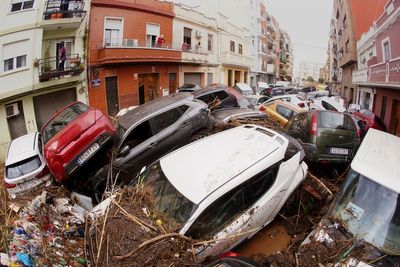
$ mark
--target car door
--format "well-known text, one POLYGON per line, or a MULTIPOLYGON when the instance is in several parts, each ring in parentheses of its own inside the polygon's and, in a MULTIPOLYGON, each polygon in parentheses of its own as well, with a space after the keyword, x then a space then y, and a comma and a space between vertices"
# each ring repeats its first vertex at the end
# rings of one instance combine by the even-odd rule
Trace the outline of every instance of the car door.
POLYGON ((142 121, 131 127, 125 135, 119 146, 116 158, 113 163, 114 171, 120 171, 120 175, 124 178, 129 178, 126 176, 133 176, 130 178, 134 178, 143 165, 151 155, 156 148, 156 144, 158 143, 157 135, 153 133, 150 124, 150 118, 142 121))
POLYGON ((148 164, 178 147, 182 145, 191 137, 192 123, 190 116, 186 114, 190 106, 186 105, 180 105, 164 112, 156 116, 150 120, 152 131, 154 133, 157 135, 157 142, 156 146, 152 149, 153 153, 148 164))
POLYGON ((316 143, 318 151, 321 156, 326 156, 336 158, 345 158, 350 156, 354 156, 356 148, 358 147, 359 143, 356 127, 352 118, 347 114, 325 111, 318 112, 318 124, 317 139, 316 143))

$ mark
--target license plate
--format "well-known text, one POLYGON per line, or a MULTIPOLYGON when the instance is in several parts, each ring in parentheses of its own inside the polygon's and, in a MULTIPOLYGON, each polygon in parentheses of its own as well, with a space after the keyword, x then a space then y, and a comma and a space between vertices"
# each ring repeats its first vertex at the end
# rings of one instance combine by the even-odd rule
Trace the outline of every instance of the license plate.
POLYGON ((330 154, 346 155, 350 154, 349 153, 349 150, 345 148, 337 148, 331 147, 330 150, 330 154))
POLYGON ((82 165, 85 161, 89 158, 99 149, 99 145, 96 143, 95 143, 89 147, 86 151, 79 156, 78 161, 77 159, 78 164, 82 165))

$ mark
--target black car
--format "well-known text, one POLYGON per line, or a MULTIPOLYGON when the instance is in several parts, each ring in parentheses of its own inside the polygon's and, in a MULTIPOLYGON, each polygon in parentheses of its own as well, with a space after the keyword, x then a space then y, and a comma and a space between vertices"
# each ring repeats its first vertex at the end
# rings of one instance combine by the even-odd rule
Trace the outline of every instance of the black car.
POLYGON ((271 97, 279 95, 284 95, 285 93, 285 88, 283 87, 268 87, 270 88, 263 89, 260 93, 261 95, 265 95, 271 97))
MULTIPOLYGON (((203 102, 195 99, 192 94, 187 92, 173 94, 153 100, 131 110, 118 118, 117 129, 118 142, 115 148, 116 153, 111 164, 113 172, 112 176, 118 178, 119 183, 127 183, 136 176, 143 166, 149 164, 173 150, 185 144, 197 130, 213 127, 214 120, 207 105, 203 102)), ((98 201, 104 191, 110 165, 106 165, 95 174, 91 179, 91 185, 98 201)))

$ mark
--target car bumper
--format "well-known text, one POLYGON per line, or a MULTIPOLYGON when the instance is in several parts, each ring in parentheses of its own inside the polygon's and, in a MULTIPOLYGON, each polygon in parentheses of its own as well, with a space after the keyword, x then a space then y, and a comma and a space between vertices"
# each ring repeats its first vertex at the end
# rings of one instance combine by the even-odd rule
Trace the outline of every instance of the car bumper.
POLYGON ((7 191, 10 197, 13 198, 19 197, 23 195, 25 195, 33 191, 46 183, 51 180, 51 176, 52 175, 48 174, 47 175, 41 178, 37 178, 33 177, 33 178, 19 183, 15 183, 16 187, 12 188, 8 188, 7 191))
POLYGON ((84 165, 93 157, 104 147, 109 143, 113 141, 112 136, 108 134, 104 134, 100 135, 96 140, 92 142, 81 151, 83 152, 80 153, 65 166, 65 172, 66 177, 72 176, 78 169, 84 165), (81 156, 94 146, 94 145, 98 144, 98 148, 91 154, 82 162, 80 160, 81 156))
POLYGON ((332 163, 350 163, 352 160, 354 155, 351 149, 349 155, 345 156, 346 155, 337 155, 321 154, 319 153, 316 145, 314 144, 308 144, 302 143, 303 149, 304 149, 307 160, 311 162, 322 162, 324 161, 332 163))

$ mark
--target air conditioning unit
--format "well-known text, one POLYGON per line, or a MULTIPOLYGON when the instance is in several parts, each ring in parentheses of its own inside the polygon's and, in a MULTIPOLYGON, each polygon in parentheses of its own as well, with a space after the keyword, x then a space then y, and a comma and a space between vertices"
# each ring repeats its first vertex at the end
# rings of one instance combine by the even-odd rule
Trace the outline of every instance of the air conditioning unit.
POLYGON ((20 114, 17 102, 12 104, 4 106, 6 107, 6 118, 8 118, 19 115, 20 114))
POLYGON ((137 47, 138 45, 138 39, 126 39, 126 46, 131 47, 137 47))
POLYGON ((197 30, 195 32, 196 37, 201 37, 202 36, 201 31, 197 30))

